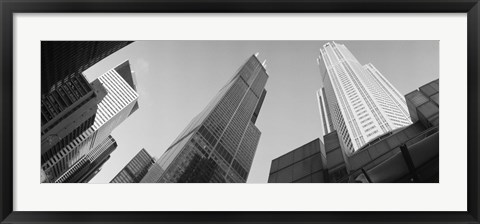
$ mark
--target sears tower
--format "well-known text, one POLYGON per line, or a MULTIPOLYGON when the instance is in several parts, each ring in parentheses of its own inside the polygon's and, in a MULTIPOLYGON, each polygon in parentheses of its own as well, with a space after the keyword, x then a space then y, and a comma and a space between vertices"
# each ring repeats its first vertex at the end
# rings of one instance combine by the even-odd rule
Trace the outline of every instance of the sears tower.
POLYGON ((185 182, 196 183, 230 182, 235 183, 246 182, 261 134, 255 124, 266 94, 265 86, 268 78, 264 65, 258 60, 257 55, 252 55, 237 71, 234 75, 203 110, 196 116, 152 167, 140 182, 175 183, 185 182))
POLYGON ((405 99, 393 85, 370 63, 362 65, 344 45, 333 42, 324 44, 320 51, 320 56, 317 61, 321 69, 323 84, 323 88, 317 92, 317 96, 324 133, 324 135, 336 130, 340 141, 339 141, 346 154, 349 155, 383 135, 397 129, 410 125, 411 121, 405 99))

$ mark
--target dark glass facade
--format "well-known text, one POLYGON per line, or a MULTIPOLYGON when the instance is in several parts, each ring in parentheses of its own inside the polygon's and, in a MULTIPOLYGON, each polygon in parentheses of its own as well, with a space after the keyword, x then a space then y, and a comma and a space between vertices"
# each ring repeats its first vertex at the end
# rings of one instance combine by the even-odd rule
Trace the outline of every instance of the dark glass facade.
POLYGON ((139 183, 140 181, 145 175, 150 168, 154 163, 155 161, 145 149, 141 149, 132 159, 109 183, 139 183))
POLYGON ((50 91, 51 88, 66 77, 74 73, 81 73, 103 59, 131 43, 131 41, 41 41, 41 93, 44 94, 50 91))
POLYGON ((413 122, 419 121, 426 126, 430 127, 439 125, 439 115, 438 111, 439 105, 439 80, 437 79, 421 87, 417 90, 415 90, 405 96, 411 117, 413 122))
POLYGON ((324 144, 318 138, 292 151, 273 160, 271 165, 268 183, 321 183, 326 182, 327 172, 324 144))
MULTIPOLYGON (((439 183, 439 80, 435 80, 406 95, 405 97, 413 124, 384 134, 367 143, 352 154, 347 156, 342 147, 337 131, 334 130, 324 136, 326 162, 320 163, 326 167, 324 182, 337 183, 341 182, 346 183, 358 182, 363 183, 392 183, 396 182, 409 183, 439 183)), ((294 177, 295 150, 272 161, 272 166, 268 182, 299 182, 294 177)), ((312 178, 310 183, 316 182, 312 178)), ((303 181, 308 182, 309 178, 303 181)))
POLYGON ((255 56, 251 56, 239 69, 232 78, 219 92, 204 110, 194 118, 168 149, 156 162, 160 169, 153 169, 146 176, 142 182, 233 182, 239 183, 246 182, 261 133, 255 125, 260 109, 266 94, 265 87, 268 77, 264 67, 255 56))
POLYGON ((327 162, 328 178, 326 178, 326 182, 348 182, 347 173, 348 175, 346 160, 347 156, 345 152, 342 148, 342 145, 340 139, 336 130, 334 130, 324 136, 325 149, 327 162))

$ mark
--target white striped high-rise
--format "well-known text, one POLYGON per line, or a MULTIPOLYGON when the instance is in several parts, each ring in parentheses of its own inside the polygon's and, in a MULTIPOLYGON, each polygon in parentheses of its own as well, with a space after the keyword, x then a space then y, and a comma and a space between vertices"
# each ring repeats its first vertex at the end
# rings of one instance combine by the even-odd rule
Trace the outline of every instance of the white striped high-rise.
POLYGON ((324 134, 336 130, 339 136, 341 143, 347 154, 351 154, 369 142, 391 131, 411 124, 411 121, 404 97, 398 91, 371 63, 362 65, 344 45, 333 42, 325 44, 320 50, 320 56, 317 61, 321 69, 323 84, 323 88, 317 91, 317 95, 324 134))

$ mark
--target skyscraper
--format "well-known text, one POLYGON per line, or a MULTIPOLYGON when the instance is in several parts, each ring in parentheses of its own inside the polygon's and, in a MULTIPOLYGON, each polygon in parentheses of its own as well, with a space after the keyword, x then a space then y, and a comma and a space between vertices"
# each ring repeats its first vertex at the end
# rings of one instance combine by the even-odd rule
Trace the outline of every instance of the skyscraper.
POLYGON ((41 102, 41 163, 44 163, 53 157, 72 141, 93 125, 97 109, 97 105, 103 98, 107 94, 102 85, 91 86, 82 74, 74 73, 55 84, 48 93, 42 95, 41 102))
MULTIPOLYGON (((139 95, 136 92, 135 79, 130 69, 129 62, 126 61, 115 68, 107 72, 91 83, 95 89, 101 87, 106 89, 107 94, 98 105, 98 109, 96 113, 94 124, 79 136, 71 141, 67 146, 63 148, 54 156, 41 165, 50 181, 55 181, 66 171, 83 159, 88 159, 92 162, 109 147, 103 147, 101 143, 108 137, 113 130, 138 108, 137 100, 139 95)), ((67 179, 69 178, 61 177, 67 179)))
POLYGON ((161 157, 155 163, 141 182, 246 182, 261 134, 255 124, 266 93, 265 87, 268 76, 265 69, 264 64, 260 63, 256 55, 252 55, 239 69, 223 88, 217 94, 202 112, 196 116, 161 157))
POLYGON ((323 86, 317 93, 324 135, 335 129, 338 133, 342 147, 348 155, 352 153, 379 136, 412 123, 408 111, 404 97, 395 88, 371 63, 362 65, 344 45, 333 42, 327 43, 320 50, 320 56, 317 60, 322 74, 323 86))
POLYGON ((131 41, 41 41, 41 104, 42 108, 41 112, 42 130, 42 163, 47 160, 86 130, 92 125, 94 121, 98 103, 102 100, 105 90, 98 88, 94 91, 81 73, 99 61, 122 48, 131 43, 131 41))
POLYGON ((145 149, 141 149, 123 169, 109 182, 112 183, 139 183, 146 174, 150 167, 154 164, 155 160, 145 149))
MULTIPOLYGON (((88 68, 111 54, 131 43, 128 41, 41 41, 41 48, 41 160, 41 167, 48 163, 53 160, 58 160, 60 156, 65 156, 63 149, 78 138, 81 134, 87 131, 94 123, 98 105, 106 94, 105 88, 98 82, 90 84, 81 73, 88 68)), ((50 180, 49 175, 48 176, 42 168, 43 180, 50 180)))
POLYGON ((51 88, 59 81, 72 74, 77 73, 81 73, 98 62, 133 42, 131 41, 41 41, 41 93, 43 94, 49 92, 51 88))
POLYGON ((293 183, 299 182, 352 183, 393 183, 397 182, 408 183, 439 183, 439 80, 437 79, 424 85, 419 88, 405 95, 405 99, 412 118, 413 124, 388 132, 365 145, 350 155, 346 155, 341 145, 340 137, 335 129, 323 136, 324 144, 321 143, 318 139, 279 157, 272 161, 268 183, 286 182, 293 183), (322 164, 323 173, 317 172, 322 164), (319 141, 320 145, 314 142, 319 141))
POLYGON ((106 161, 110 158, 110 154, 116 149, 117 145, 116 141, 112 136, 108 136, 98 147, 97 153, 90 153, 84 157, 72 166, 57 179, 54 183, 86 183, 95 176, 106 161))

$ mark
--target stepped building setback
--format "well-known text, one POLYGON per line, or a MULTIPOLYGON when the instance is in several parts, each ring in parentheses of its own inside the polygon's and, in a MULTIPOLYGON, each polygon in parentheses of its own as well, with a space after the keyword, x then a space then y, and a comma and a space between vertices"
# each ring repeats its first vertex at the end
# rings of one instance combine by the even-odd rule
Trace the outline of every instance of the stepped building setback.
POLYGON ((264 66, 254 54, 247 60, 200 114, 196 116, 150 170, 141 182, 195 182, 199 183, 218 182, 225 182, 242 183, 246 182, 261 134, 259 129, 255 125, 266 93, 265 87, 268 77, 264 66))

